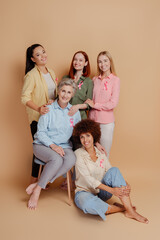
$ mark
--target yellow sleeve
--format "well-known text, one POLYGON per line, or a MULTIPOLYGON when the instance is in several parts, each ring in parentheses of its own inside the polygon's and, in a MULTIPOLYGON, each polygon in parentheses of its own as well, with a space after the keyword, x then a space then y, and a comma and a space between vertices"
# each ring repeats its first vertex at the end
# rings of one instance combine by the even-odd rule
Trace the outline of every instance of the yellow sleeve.
POLYGON ((25 74, 24 80, 24 84, 22 90, 21 101, 25 106, 26 104, 29 100, 32 100, 32 93, 35 86, 35 81, 32 75, 31 74, 27 74, 26 76, 25 74))

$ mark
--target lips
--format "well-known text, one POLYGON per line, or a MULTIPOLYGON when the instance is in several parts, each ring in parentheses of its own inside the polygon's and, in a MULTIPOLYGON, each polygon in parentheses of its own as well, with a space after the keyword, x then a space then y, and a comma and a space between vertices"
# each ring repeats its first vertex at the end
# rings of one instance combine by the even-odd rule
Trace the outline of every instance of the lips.
POLYGON ((48 58, 44 58, 40 60, 45 61, 48 60, 46 59, 48 58))

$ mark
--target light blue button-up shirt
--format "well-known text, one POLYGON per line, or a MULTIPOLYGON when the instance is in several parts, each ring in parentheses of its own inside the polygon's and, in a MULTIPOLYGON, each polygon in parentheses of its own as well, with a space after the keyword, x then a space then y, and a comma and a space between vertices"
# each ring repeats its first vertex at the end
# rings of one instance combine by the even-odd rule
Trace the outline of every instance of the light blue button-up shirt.
POLYGON ((72 146, 70 140, 70 138, 72 135, 74 125, 80 121, 81 120, 80 111, 76 112, 73 116, 69 116, 68 113, 72 105, 68 103, 67 107, 63 109, 61 108, 56 100, 55 102, 48 106, 49 107, 49 111, 47 114, 43 115, 40 116, 37 127, 37 131, 35 135, 34 136, 34 143, 38 144, 42 144, 48 147, 52 144, 55 144, 62 147, 63 148, 71 148, 72 146))

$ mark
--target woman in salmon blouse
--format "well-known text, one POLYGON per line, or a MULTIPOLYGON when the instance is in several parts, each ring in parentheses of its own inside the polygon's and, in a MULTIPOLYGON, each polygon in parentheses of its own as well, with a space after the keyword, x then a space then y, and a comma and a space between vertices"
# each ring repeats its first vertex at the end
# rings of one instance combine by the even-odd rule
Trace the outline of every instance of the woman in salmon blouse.
POLYGON ((112 58, 109 52, 107 51, 102 51, 104 52, 100 52, 97 58, 97 63, 98 71, 99 75, 94 77, 93 80, 94 84, 93 95, 93 100, 89 99, 86 101, 90 106, 92 108, 89 113, 89 118, 101 124, 100 125, 100 126, 102 134, 101 136, 100 143, 103 147, 104 146, 107 152, 107 156, 109 159, 109 155, 112 143, 114 128, 115 124, 115 120, 113 112, 114 108, 117 106, 119 98, 120 86, 120 80, 116 75, 112 58))

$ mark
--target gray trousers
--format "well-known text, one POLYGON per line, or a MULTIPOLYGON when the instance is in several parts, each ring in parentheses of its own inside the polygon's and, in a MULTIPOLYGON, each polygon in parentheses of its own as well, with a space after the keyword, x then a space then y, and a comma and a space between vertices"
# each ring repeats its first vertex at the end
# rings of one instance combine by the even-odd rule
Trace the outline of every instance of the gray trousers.
POLYGON ((74 166, 76 161, 76 157, 72 149, 68 148, 63 149, 65 153, 65 154, 62 158, 60 155, 50 148, 40 144, 33 144, 33 151, 35 156, 42 161, 46 163, 44 167, 41 175, 39 181, 38 179, 38 184, 41 188, 45 189, 46 186, 48 182, 51 182, 52 183, 55 179, 64 174, 68 171, 74 166))

